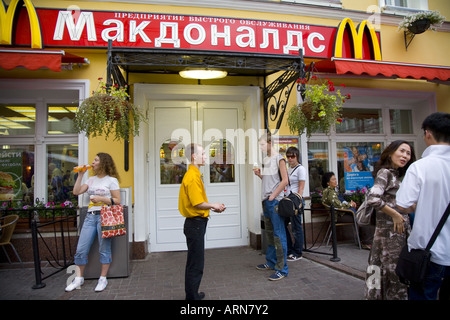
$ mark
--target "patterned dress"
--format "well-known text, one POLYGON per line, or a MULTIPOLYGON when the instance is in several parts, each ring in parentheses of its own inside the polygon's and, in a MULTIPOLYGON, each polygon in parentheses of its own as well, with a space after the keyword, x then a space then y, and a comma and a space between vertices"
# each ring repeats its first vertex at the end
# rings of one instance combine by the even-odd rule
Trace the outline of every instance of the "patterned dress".
POLYGON ((373 243, 369 258, 369 264, 366 275, 365 298, 372 300, 408 300, 407 286, 401 283, 395 273, 395 269, 400 252, 403 247, 410 232, 410 226, 408 214, 402 214, 406 220, 405 225, 405 231, 401 234, 394 232, 394 224, 392 218, 380 210, 386 205, 392 208, 396 206, 395 196, 400 184, 397 170, 384 168, 379 170, 369 194, 368 195, 368 204, 376 209, 376 225, 373 243))

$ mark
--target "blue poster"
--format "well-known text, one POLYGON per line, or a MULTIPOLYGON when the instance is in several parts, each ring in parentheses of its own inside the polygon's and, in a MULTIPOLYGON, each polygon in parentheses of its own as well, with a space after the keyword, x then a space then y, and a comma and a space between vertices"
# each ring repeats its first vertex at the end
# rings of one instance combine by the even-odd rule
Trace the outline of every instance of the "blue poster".
POLYGON ((377 159, 374 158, 372 147, 368 146, 353 146, 349 147, 344 147, 344 164, 345 186, 346 191, 356 191, 357 189, 361 189, 365 187, 369 188, 373 186, 374 180, 372 175, 373 165, 377 159))

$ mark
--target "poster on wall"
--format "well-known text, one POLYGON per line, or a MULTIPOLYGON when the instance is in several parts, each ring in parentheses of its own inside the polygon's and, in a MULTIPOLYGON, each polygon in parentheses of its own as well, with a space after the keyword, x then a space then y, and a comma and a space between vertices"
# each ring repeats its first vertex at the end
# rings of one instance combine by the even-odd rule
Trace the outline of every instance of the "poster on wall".
POLYGON ((295 147, 299 150, 299 139, 298 137, 284 136, 273 136, 273 145, 274 149, 286 159, 286 152, 289 147, 295 147))
POLYGON ((22 185, 21 186, 22 176, 22 151, 6 150, 2 150, 0 153, 0 201, 7 201, 17 199, 21 199, 22 185))
POLYGON ((352 146, 344 147, 344 167, 345 187, 346 191, 353 191, 364 188, 364 187, 369 188, 373 186, 374 180, 372 174, 374 168, 373 165, 379 158, 378 152, 374 152, 372 145, 366 145, 364 146, 352 146))

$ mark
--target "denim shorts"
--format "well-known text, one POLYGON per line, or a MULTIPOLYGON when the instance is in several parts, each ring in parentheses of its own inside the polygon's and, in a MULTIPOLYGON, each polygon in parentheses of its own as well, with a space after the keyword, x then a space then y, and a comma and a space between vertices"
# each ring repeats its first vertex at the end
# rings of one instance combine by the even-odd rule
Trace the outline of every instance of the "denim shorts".
POLYGON ((86 215, 79 238, 76 253, 74 259, 75 265, 86 265, 88 262, 88 257, 90 249, 94 240, 97 235, 99 243, 100 263, 103 264, 108 264, 112 262, 111 253, 111 238, 107 238, 105 239, 101 237, 101 225, 100 214, 93 214, 88 212, 86 215))

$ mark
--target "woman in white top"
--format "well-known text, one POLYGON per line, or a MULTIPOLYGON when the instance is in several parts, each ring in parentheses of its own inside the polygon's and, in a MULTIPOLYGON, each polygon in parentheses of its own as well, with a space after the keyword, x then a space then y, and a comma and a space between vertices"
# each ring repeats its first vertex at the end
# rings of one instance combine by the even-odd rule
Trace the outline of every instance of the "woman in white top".
POLYGON ((86 183, 82 184, 83 177, 87 170, 81 171, 79 173, 73 189, 73 194, 77 196, 87 192, 90 197, 90 201, 88 211, 81 230, 75 256, 75 264, 78 268, 77 275, 71 284, 66 287, 66 291, 71 291, 83 285, 84 281, 83 275, 85 267, 88 262, 88 255, 92 244, 96 235, 99 241, 100 263, 102 264, 101 275, 95 290, 97 292, 102 291, 106 288, 107 282, 106 276, 111 262, 111 238, 102 239, 101 234, 101 227, 100 210, 103 205, 120 204, 121 200, 120 196, 119 177, 114 162, 109 154, 99 152, 92 163, 92 169, 95 175, 89 178, 86 183))
MULTIPOLYGON (((285 223, 287 238, 287 261, 296 261, 302 259, 303 237, 304 239, 301 221, 301 213, 289 219, 285 219, 285 223), (290 221, 291 225, 291 231, 294 238, 294 242, 293 244, 291 238, 289 235, 288 225, 290 221)), ((288 172, 290 191, 297 194, 302 197, 304 189, 306 177, 306 170, 299 162, 299 150, 294 147, 289 147, 286 152, 286 156, 289 164, 288 172)), ((301 212, 303 212, 302 208, 301 212)))

